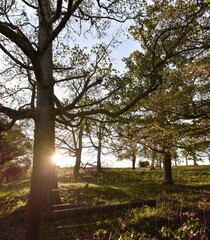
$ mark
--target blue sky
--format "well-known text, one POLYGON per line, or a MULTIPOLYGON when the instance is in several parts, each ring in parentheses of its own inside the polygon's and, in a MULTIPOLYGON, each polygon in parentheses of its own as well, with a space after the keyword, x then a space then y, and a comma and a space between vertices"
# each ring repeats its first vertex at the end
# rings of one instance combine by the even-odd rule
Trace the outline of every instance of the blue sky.
POLYGON ((129 57, 130 54, 136 50, 138 50, 140 49, 140 45, 139 42, 131 40, 132 39, 126 39, 128 40, 124 40, 112 53, 112 55, 115 59, 114 64, 114 66, 117 70, 124 71, 125 65, 122 60, 125 57, 129 57))

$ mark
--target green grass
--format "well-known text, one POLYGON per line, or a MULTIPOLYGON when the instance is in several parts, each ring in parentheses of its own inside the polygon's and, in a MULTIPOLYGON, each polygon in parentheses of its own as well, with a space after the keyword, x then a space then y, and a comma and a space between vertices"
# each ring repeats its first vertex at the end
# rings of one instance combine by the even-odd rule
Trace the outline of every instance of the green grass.
POLYGON ((27 200, 28 198, 30 182, 29 180, 23 180, 21 181, 16 181, 2 184, 0 190, 0 217, 11 214, 11 213, 20 208, 26 205, 27 200))
MULTIPOLYGON (((124 239, 140 239, 139 234, 157 235, 163 225, 169 227, 175 228, 181 224, 187 217, 193 216, 199 211, 204 212, 210 209, 210 166, 189 166, 185 167, 173 167, 173 172, 174 186, 166 186, 162 185, 163 179, 163 170, 159 169, 154 171, 138 169, 134 171, 130 169, 105 169, 103 174, 97 175, 95 170, 91 169, 87 172, 82 171, 77 180, 73 182, 71 180, 72 169, 58 169, 60 195, 63 202, 69 204, 74 203, 90 205, 97 205, 114 204, 152 199, 157 200, 157 207, 153 207, 145 206, 141 209, 137 208, 119 212, 111 215, 95 216, 91 218, 78 219, 74 221, 69 219, 45 223, 41 227, 41 232, 45 239, 52 240, 61 239, 69 239, 66 236, 75 232, 74 237, 79 231, 86 235, 90 232, 95 232, 99 239, 109 239, 110 234, 114 234, 111 239, 117 239, 124 234, 124 239), (92 222, 98 223, 95 226, 85 227, 81 229, 69 227, 61 230, 57 228, 59 226, 85 224, 92 222), (118 223, 116 219, 120 217, 127 222, 126 230, 119 229, 118 223), (82 190, 89 179, 90 181, 87 191, 82 190), (137 238, 130 238, 125 234, 132 235, 137 238), (181 220, 180 212, 183 215, 181 220)), ((9 215, 17 209, 25 205, 28 197, 30 183, 28 179, 22 181, 6 183, 1 186, 0 193, 0 216, 9 215)))
MULTIPOLYGON (((187 167, 173 167, 173 176, 175 185, 171 187, 162 185, 163 179, 163 174, 162 170, 151 171, 147 170, 142 174, 142 169, 138 169, 135 171, 128 169, 111 169, 107 170, 102 174, 98 176, 93 172, 88 174, 82 173, 76 183, 59 182, 59 187, 65 189, 65 192, 61 190, 61 196, 64 202, 74 202, 83 201, 81 197, 82 192, 82 188, 86 183, 87 176, 92 177, 92 180, 87 191, 85 193, 85 201, 97 204, 94 199, 103 204, 128 202, 137 200, 160 199, 170 198, 173 203, 176 199, 179 202, 190 200, 194 202, 209 194, 210 180, 210 166, 191 166, 187 167)), ((185 202, 185 205, 189 205, 192 203, 185 202)))

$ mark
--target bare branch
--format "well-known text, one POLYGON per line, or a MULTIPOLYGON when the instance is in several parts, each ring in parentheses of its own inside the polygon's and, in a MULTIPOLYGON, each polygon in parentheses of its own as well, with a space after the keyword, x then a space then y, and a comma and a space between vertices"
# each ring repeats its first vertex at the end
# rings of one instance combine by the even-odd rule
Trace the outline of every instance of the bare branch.
POLYGON ((0 129, 0 133, 6 132, 11 129, 14 125, 16 121, 16 119, 12 119, 12 121, 11 122, 7 124, 2 124, 1 122, 0 129))
POLYGON ((18 27, 4 22, 0 22, 0 33, 7 37, 19 47, 31 60, 34 60, 36 55, 36 53, 34 49, 31 44, 27 38, 23 33, 18 27))
POLYGON ((101 99, 97 101, 93 102, 89 104, 79 105, 81 106, 75 106, 75 110, 76 109, 87 107, 90 107, 96 105, 97 105, 103 102, 109 98, 120 89, 120 87, 116 89, 109 93, 108 95, 101 99))
POLYGON ((83 119, 83 118, 80 119, 78 123, 74 124, 73 125, 71 120, 66 120, 62 114, 58 115, 62 118, 60 119, 61 118, 56 118, 56 122, 63 124, 67 127, 69 126, 73 128, 74 127, 75 128, 80 126, 83 119))
POLYGON ((17 64, 21 67, 29 70, 33 70, 33 67, 26 65, 14 57, 1 43, 0 46, 0 50, 1 48, 3 52, 8 56, 17 64))
POLYGON ((35 109, 35 105, 36 91, 36 85, 34 81, 32 80, 30 71, 27 70, 27 74, 28 80, 32 87, 31 103, 30 105, 32 109, 35 109))
POLYGON ((76 68, 74 67, 58 67, 55 66, 54 65, 53 70, 58 71, 70 70, 74 70, 76 68))
POLYGON ((4 107, 1 103, 0 106, 0 113, 2 113, 9 117, 10 118, 14 120, 30 119, 35 117, 35 111, 30 109, 26 109, 14 110, 10 108, 4 107))
POLYGON ((57 80, 56 79, 55 83, 59 83, 72 80, 77 79, 84 78, 88 76, 88 73, 86 73, 82 75, 74 76, 70 77, 70 76, 63 79, 57 80))
POLYGON ((26 4, 28 6, 34 9, 37 9, 37 6, 35 6, 29 3, 25 0, 22 0, 22 2, 26 4))
MULTIPOLYGON (((115 117, 120 115, 124 113, 130 109, 139 101, 143 98, 147 96, 149 94, 153 92, 157 89, 160 84, 157 80, 157 83, 155 83, 153 82, 147 90, 142 93, 138 94, 128 105, 123 108, 115 112, 112 112, 105 109, 99 109, 85 110, 87 111, 83 110, 81 112, 75 113, 71 113, 67 112, 66 111, 65 116, 70 118, 73 119, 77 117, 84 117, 88 115, 99 114, 103 114, 111 117, 115 117)), ((59 115, 59 110, 57 112, 59 115)), ((63 109, 65 109, 64 107, 63 109)))

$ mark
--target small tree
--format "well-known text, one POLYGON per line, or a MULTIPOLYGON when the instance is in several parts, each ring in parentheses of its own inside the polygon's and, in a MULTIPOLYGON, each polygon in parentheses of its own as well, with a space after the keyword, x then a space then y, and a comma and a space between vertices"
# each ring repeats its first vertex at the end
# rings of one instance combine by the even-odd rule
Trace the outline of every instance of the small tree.
POLYGON ((89 153, 91 148, 95 149, 91 152, 94 153, 96 150, 97 154, 97 158, 96 163, 97 173, 102 173, 102 155, 105 155, 107 151, 108 148, 109 150, 108 141, 110 140, 111 134, 110 128, 107 123, 107 119, 106 118, 102 116, 98 116, 98 118, 91 119, 87 119, 86 124, 86 131, 87 139, 88 137, 90 143, 89 148, 89 153))
POLYGON ((135 170, 137 158, 140 154, 141 155, 142 148, 135 139, 135 127, 132 125, 135 125, 134 121, 133 123, 123 124, 119 122, 119 123, 116 124, 115 129, 116 134, 115 139, 113 142, 112 146, 114 149, 114 151, 119 160, 127 159, 132 161, 132 169, 135 170))
POLYGON ((3 129, 0 133, 0 173, 2 182, 5 178, 8 180, 10 175, 17 175, 21 176, 25 175, 26 177, 26 174, 31 166, 31 160, 30 162, 32 152, 32 148, 31 139, 30 139, 23 133, 21 128, 24 126, 14 125, 12 129, 8 130, 7 132, 3 131, 3 130, 6 125, 5 120, 1 119, 0 124, 0 129, 3 129), (24 172, 21 170, 24 169, 24 172))
POLYGON ((73 173, 72 178, 75 179, 78 177, 81 163, 82 156, 83 142, 84 122, 85 121, 81 122, 79 126, 66 126, 64 130, 62 126, 61 128, 59 125, 59 131, 58 136, 56 139, 58 140, 57 147, 59 149, 60 149, 66 153, 71 157, 76 157, 74 169, 73 173))

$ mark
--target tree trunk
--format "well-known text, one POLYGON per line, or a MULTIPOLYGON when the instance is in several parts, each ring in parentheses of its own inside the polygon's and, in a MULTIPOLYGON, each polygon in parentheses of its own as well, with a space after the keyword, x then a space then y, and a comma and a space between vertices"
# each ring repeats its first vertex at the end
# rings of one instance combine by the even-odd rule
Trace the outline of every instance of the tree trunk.
POLYGON ((166 185, 173 185, 172 173, 171 162, 171 157, 170 152, 164 152, 163 167, 164 165, 164 180, 163 184, 166 185))
POLYGON ((83 128, 84 128, 82 124, 80 127, 79 134, 79 145, 77 149, 76 150, 76 159, 73 175, 73 179, 77 178, 79 174, 80 167, 81 161, 82 149, 83 145, 82 144, 83 128))
POLYGON ((76 159, 74 169, 73 174, 72 178, 73 176, 73 180, 77 178, 79 174, 80 167, 81 161, 81 151, 82 150, 78 149, 76 151, 76 159))
POLYGON ((41 209, 42 205, 49 205, 56 204, 60 203, 60 199, 57 191, 51 191, 58 188, 57 184, 57 180, 56 167, 53 157, 55 149, 55 119, 53 111, 52 88, 45 88, 39 87, 39 98, 38 109, 39 113, 35 121, 34 151, 33 164, 33 168, 32 172, 30 194, 29 199, 27 204, 26 217, 26 240, 35 240, 39 239, 39 229, 41 209))
POLYGON ((186 166, 188 166, 188 159, 187 155, 185 159, 186 161, 186 166))
POLYGON ((151 168, 153 168, 154 170, 155 166, 155 159, 156 155, 155 151, 152 151, 152 154, 151 159, 152 157, 151 164, 151 168))
POLYGON ((98 173, 102 173, 101 161, 101 157, 102 141, 102 125, 100 122, 99 131, 98 139, 99 141, 97 149, 97 171, 98 173))
POLYGON ((159 159, 159 167, 161 170, 162 166, 162 159, 159 159))
POLYGON ((136 159, 136 155, 134 154, 132 157, 132 170, 135 170, 136 159))
POLYGON ((101 160, 101 143, 100 143, 97 150, 98 150, 97 155, 97 171, 98 173, 102 173, 101 160))
MULTIPOLYGON (((52 55, 52 45, 49 45, 45 53, 41 53, 34 66, 37 83, 37 104, 36 111, 37 111, 35 119, 34 146, 33 167, 32 172, 30 193, 26 211, 26 240, 39 240, 39 229, 42 205, 60 204, 60 200, 58 192, 52 190, 58 188, 57 183, 56 163, 53 160, 53 156, 55 152, 55 124, 54 101, 54 87, 52 55)), ((47 16, 50 20, 50 15, 47 2, 41 1, 42 7, 42 13, 45 12, 45 15, 39 13, 39 44, 40 50, 52 31, 52 27, 48 25, 46 27, 47 16), (41 19, 43 15, 45 20, 41 19)))
POLYGON ((197 158, 195 153, 193 153, 193 158, 194 166, 198 165, 197 164, 197 158))

